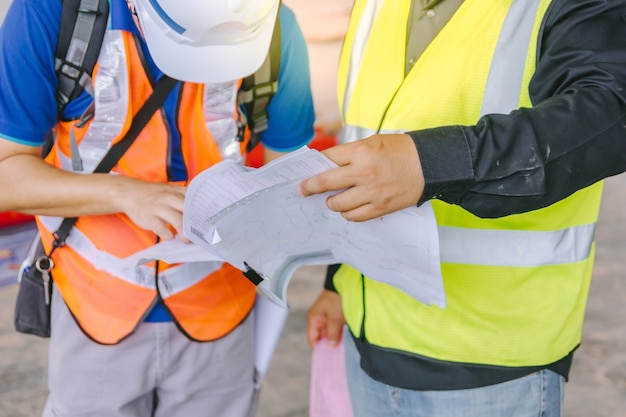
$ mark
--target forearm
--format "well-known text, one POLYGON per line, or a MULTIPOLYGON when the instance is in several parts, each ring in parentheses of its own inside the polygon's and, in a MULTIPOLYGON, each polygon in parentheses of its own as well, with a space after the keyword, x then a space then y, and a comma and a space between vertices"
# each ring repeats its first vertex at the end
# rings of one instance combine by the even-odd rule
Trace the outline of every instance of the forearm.
POLYGON ((33 214, 69 217, 87 215, 109 214, 122 211, 120 204, 126 187, 130 193, 131 182, 137 181, 126 177, 108 174, 74 174, 57 169, 44 162, 35 155, 20 154, 11 156, 0 161, 0 188, 2 196, 0 200, 0 211, 16 211, 33 214))
POLYGON ((426 186, 421 202, 434 198, 458 205, 481 217, 495 217, 524 212, 547 206, 599 180, 626 171, 626 106, 609 91, 582 90, 574 94, 546 101, 540 108, 519 110, 509 115, 492 115, 484 118, 474 127, 450 127, 410 133, 417 147, 423 169, 426 186))

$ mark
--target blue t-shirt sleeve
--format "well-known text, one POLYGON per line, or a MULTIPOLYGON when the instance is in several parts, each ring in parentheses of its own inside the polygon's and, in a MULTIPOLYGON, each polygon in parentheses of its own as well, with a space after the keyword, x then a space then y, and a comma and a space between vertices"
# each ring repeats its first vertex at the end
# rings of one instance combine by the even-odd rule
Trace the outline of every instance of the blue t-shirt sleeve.
POLYGON ((8 10, 0 30, 0 137, 19 143, 35 146, 43 144, 47 134, 56 122, 56 103, 54 95, 58 80, 54 71, 54 54, 61 12, 61 1, 37 0, 14 0, 8 10))
POLYGON ((309 143, 314 135, 314 126, 315 116, 311 89, 309 61, 307 46, 293 11, 282 4, 280 11, 281 37, 281 61, 279 70, 278 89, 267 108, 268 116, 268 129, 261 133, 260 137, 265 147, 272 150, 284 152, 294 150, 309 143))

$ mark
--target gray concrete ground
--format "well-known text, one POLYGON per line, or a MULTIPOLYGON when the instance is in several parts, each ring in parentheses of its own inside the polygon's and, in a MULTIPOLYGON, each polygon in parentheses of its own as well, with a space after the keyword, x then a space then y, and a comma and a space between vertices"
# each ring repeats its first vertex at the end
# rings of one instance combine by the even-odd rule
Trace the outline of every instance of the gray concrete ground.
MULTIPOLYGON (((626 417, 626 272, 621 262, 626 253, 626 182, 626 174, 606 180, 604 200, 597 232, 597 258, 587 311, 582 345, 575 356, 570 382, 566 386, 564 417, 626 417)), ((305 311, 321 289, 322 267, 305 267, 298 270, 290 283, 288 294, 291 311, 264 384, 259 417, 307 417, 308 409, 310 352, 305 339, 305 311)), ((14 285, 0 289, 0 417, 38 417, 46 395, 46 379, 47 341, 36 337, 18 334, 13 329, 13 308, 17 287, 14 285)), ((315 104, 318 111, 318 123, 331 126, 336 122, 335 71, 341 39, 352 0, 288 0, 299 19, 309 46, 315 104)), ((3 17, 10 0, 0 0, 0 21, 3 17)))

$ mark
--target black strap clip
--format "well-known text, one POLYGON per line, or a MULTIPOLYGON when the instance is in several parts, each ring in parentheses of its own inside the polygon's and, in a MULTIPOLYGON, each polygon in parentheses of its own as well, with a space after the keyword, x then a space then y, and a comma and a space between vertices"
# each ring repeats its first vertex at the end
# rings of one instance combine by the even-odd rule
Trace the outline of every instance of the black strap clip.
POLYGON ((268 278, 263 274, 258 272, 252 268, 250 267, 248 263, 244 261, 244 265, 246 269, 243 273, 255 286, 259 285, 263 280, 268 278))

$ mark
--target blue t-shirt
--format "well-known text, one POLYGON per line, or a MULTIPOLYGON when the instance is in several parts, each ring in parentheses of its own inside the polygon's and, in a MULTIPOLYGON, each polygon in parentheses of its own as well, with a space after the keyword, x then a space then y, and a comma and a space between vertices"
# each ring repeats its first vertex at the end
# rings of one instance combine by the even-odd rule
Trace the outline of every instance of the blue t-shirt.
MULTIPOLYGON (((54 68, 54 57, 61 15, 61 1, 39 0, 14 0, 9 7, 0 31, 0 138, 30 146, 42 146, 47 134, 57 123, 55 93, 57 78, 54 68)), ((280 10, 281 38, 281 60, 278 83, 279 87, 267 108, 269 124, 267 129, 260 136, 263 145, 269 149, 281 152, 291 151, 309 143, 314 135, 314 113, 311 89, 307 47, 293 12, 283 4, 280 10)), ((110 28, 139 33, 130 13, 125 0, 110 0, 110 28)), ((180 149, 180 137, 175 128, 171 130, 171 142, 170 179, 175 182, 188 180, 180 149)), ((93 99, 86 92, 66 106, 63 117, 68 120, 78 118, 93 99)), ((165 101, 164 107, 170 126, 177 126, 174 120, 178 94, 174 90, 165 101)), ((158 304, 145 321, 165 321, 170 319, 166 311, 158 304)), ((142 48, 154 78, 159 79, 163 75, 151 59, 146 46, 142 41, 142 48)))

